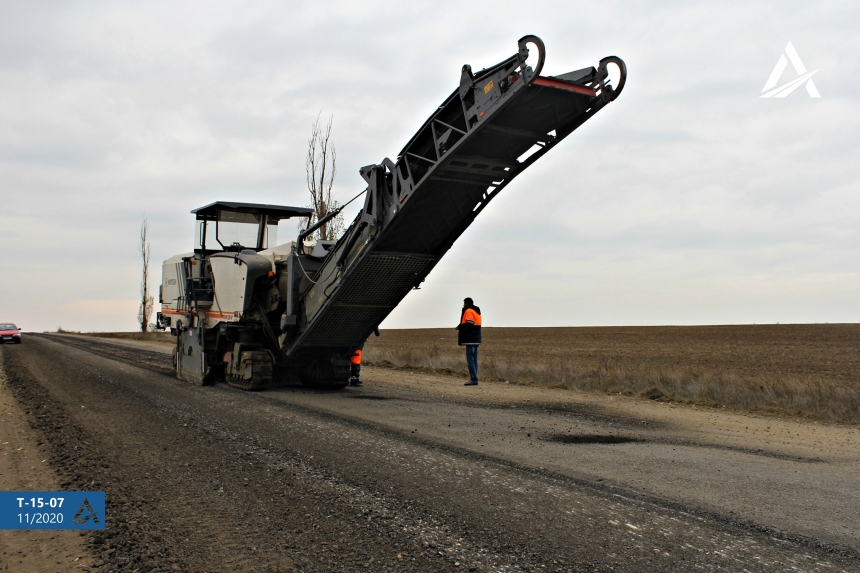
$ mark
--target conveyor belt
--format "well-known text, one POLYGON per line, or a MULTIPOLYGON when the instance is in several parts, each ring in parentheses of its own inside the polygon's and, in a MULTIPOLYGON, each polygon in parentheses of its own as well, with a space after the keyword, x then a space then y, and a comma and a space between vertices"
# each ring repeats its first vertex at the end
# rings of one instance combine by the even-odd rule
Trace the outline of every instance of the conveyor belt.
POLYGON ((517 55, 474 75, 468 65, 463 67, 460 88, 450 95, 399 154, 396 164, 386 158, 381 164, 363 167, 361 173, 368 183, 368 193, 362 210, 316 275, 319 282, 304 292, 300 334, 284 344, 288 355, 326 350, 342 354, 360 345, 408 293, 421 282, 473 220, 510 181, 621 93, 626 77, 626 66, 615 56, 602 59, 598 68, 587 68, 555 77, 539 76, 546 55, 542 41, 532 35, 521 38, 517 55), (614 89, 608 83, 607 65, 618 65, 620 82, 614 89), (539 55, 534 69, 526 65, 530 45, 536 45, 539 55))

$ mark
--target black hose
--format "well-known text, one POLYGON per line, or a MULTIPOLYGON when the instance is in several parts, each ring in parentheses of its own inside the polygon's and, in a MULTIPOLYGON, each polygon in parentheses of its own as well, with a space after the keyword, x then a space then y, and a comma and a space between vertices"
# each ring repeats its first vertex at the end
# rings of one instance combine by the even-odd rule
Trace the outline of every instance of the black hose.
POLYGON ((342 210, 367 191, 367 189, 365 189, 347 202, 339 207, 335 210, 330 212, 316 223, 298 235, 297 242, 299 244, 299 248, 303 253, 303 242, 306 237, 310 235, 333 218, 340 214, 342 210))
POLYGON ((347 256, 351 251, 355 244, 359 238, 363 230, 367 225, 369 224, 365 221, 360 224, 347 243, 344 248, 337 262, 336 267, 341 268, 347 256))
POLYGON ((277 336, 275 335, 270 323, 269 324, 268 316, 264 308, 259 299, 260 298, 255 298, 255 302, 259 312, 260 312, 262 325, 264 331, 274 345, 279 351, 279 345, 277 336))

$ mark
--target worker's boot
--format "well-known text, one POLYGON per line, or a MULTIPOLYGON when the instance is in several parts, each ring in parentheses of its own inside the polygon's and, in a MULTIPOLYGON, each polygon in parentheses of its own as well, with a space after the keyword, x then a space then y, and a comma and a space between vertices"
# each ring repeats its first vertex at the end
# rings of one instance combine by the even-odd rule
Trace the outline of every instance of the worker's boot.
POLYGON ((359 387, 363 385, 359 378, 355 377, 351 377, 349 385, 355 387, 359 387))

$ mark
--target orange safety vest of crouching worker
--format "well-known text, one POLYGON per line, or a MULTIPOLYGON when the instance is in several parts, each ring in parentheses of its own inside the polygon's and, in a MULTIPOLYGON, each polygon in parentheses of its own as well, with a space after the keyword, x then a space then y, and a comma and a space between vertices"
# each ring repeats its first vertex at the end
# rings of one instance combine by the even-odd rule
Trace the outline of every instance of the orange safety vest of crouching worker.
POLYGON ((362 351, 361 349, 357 349, 354 354, 350 359, 350 363, 354 365, 360 365, 361 363, 362 355, 362 351))

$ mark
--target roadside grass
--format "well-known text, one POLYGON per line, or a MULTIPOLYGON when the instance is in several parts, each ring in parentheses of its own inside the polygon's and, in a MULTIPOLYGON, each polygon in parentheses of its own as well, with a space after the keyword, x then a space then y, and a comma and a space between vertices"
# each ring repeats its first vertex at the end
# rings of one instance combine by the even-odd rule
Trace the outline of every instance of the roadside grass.
MULTIPOLYGON (((563 355, 551 358, 537 356, 533 359, 505 360, 492 355, 480 359, 480 379, 516 384, 636 396, 656 400, 779 414, 787 414, 823 420, 860 424, 860 385, 821 380, 815 377, 783 373, 763 373, 753 376, 740 376, 729 373, 698 372, 690 368, 667 366, 658 362, 614 356, 599 357, 588 365, 563 355)), ((413 348, 378 347, 372 346, 365 348, 364 359, 369 365, 423 369, 442 374, 467 376, 464 357, 460 349, 442 349, 434 343, 425 353, 413 348)))

